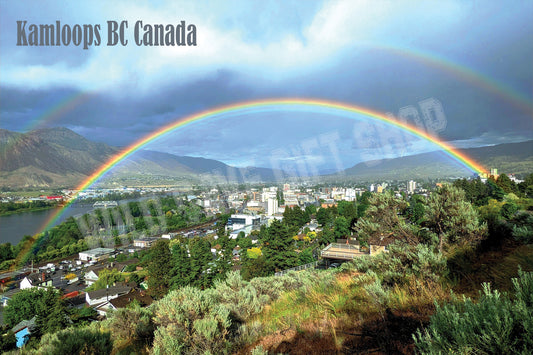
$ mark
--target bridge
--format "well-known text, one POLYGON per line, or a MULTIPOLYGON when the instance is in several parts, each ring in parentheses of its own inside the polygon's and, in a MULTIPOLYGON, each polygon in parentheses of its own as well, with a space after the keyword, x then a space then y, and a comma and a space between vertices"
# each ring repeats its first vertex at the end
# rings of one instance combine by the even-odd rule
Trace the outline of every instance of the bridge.
POLYGON ((115 201, 98 201, 93 204, 93 208, 106 208, 117 207, 118 205, 119 204, 115 201))

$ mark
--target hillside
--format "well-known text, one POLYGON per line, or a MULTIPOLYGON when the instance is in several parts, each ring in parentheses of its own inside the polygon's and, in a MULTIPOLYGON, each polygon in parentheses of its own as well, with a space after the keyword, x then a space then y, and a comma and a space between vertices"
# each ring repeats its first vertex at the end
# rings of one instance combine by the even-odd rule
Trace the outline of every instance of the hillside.
POLYGON ((161 152, 144 150, 138 152, 130 159, 116 168, 112 175, 114 179, 126 176, 130 177, 135 176, 140 179, 144 176, 154 175, 178 178, 186 177, 190 179, 197 179, 206 180, 210 182, 235 182, 239 183, 246 182, 271 181, 275 180, 277 176, 283 176, 282 172, 277 172, 271 169, 251 167, 241 168, 237 168, 216 160, 198 157, 180 156, 161 152))
POLYGON ((0 177, 2 186, 17 187, 38 187, 75 186, 117 152, 118 148, 112 147, 105 144, 92 142, 66 128, 38 129, 25 134, 12 132, 2 129, 0 131, 0 177))
MULTIPOLYGON (((51 128, 35 130, 24 134, 0 129, 0 187, 18 188, 37 187, 75 187, 115 154, 119 152, 120 148, 93 142, 66 128, 51 128)), ((203 182, 213 183, 263 181, 271 181, 283 174, 266 168, 236 168, 215 160, 195 157, 180 156, 154 151, 139 151, 112 170, 107 179, 120 182, 133 181, 138 184, 187 182, 187 184, 203 182)))
MULTIPOLYGON (((65 128, 49 128, 36 130, 23 134, 0 129, 0 187, 18 188, 33 187, 73 187, 77 185, 115 154, 119 152, 120 148, 93 142, 65 128)), ((288 177, 284 172, 271 169, 254 167, 237 168, 216 160, 197 157, 181 156, 153 151, 139 151, 112 170, 106 178, 107 182, 142 185, 159 184, 172 184, 182 182, 187 184, 202 183, 207 184, 277 181, 288 177)), ((432 152, 392 159, 377 160, 360 163, 343 171, 343 176, 352 180, 450 178, 471 176, 470 171, 450 158, 443 152, 432 152)), ((533 170, 533 141, 477 148, 463 149, 464 153, 488 168, 495 167, 502 173, 524 174, 533 170)))
MULTIPOLYGON (((381 178, 382 179, 401 179, 463 177, 471 176, 471 172, 460 164, 453 161, 443 152, 438 151, 391 159, 376 160, 360 163, 344 171, 344 175, 362 180, 381 178)), ((493 167, 498 168, 499 173, 525 174, 533 170, 533 140, 519 143, 510 143, 477 148, 461 149, 462 152, 488 169, 493 167)))

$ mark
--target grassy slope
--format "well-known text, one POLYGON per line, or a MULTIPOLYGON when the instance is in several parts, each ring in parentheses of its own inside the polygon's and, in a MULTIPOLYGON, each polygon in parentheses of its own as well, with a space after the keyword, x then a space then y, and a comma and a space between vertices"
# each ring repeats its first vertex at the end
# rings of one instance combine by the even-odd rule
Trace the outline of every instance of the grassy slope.
POLYGON ((272 353, 308 354, 313 353, 402 353, 409 354, 414 352, 412 335, 418 327, 426 326, 435 309, 434 301, 442 302, 449 299, 451 288, 456 293, 477 297, 482 282, 492 282, 495 289, 508 290, 511 286, 511 278, 517 277, 519 264, 525 272, 533 270, 533 245, 520 245, 509 243, 497 251, 474 252, 471 248, 465 247, 453 251, 457 257, 463 258, 463 276, 457 279, 438 283, 421 281, 413 278, 403 285, 391 287, 386 297, 379 297, 365 289, 365 285, 372 283, 371 278, 350 268, 334 272, 336 277, 331 284, 319 284, 309 292, 293 291, 284 293, 251 321, 262 323, 265 335, 251 345, 241 350, 239 354, 249 353, 257 345, 272 353))

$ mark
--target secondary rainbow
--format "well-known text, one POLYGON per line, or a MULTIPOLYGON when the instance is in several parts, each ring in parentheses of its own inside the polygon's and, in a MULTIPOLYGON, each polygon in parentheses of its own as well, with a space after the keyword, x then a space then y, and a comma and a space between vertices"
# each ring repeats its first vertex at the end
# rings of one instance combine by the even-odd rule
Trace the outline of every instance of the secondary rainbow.
POLYGON ((405 47, 384 43, 359 43, 357 46, 383 51, 393 55, 407 58, 419 62, 423 64, 451 74, 461 81, 468 82, 501 98, 530 115, 533 115, 533 104, 530 98, 513 88, 486 75, 474 70, 470 67, 445 57, 438 53, 426 51, 413 47, 405 47))
MULTIPOLYGON (((485 168, 447 143, 432 136, 412 125, 404 123, 389 117, 382 113, 364 107, 338 102, 315 99, 293 98, 283 98, 281 99, 269 99, 237 103, 203 111, 177 120, 145 136, 116 155, 103 165, 76 188, 78 194, 88 188, 96 182, 110 170, 119 163, 140 149, 168 133, 198 121, 229 113, 251 113, 274 109, 280 111, 298 107, 314 113, 318 109, 327 109, 324 113, 334 114, 336 112, 359 114, 400 129, 435 144, 447 154, 475 173, 486 173, 485 168)), ((66 207, 76 200, 77 194, 70 202, 50 218, 45 225, 41 228, 41 232, 47 229, 59 218, 66 207)))

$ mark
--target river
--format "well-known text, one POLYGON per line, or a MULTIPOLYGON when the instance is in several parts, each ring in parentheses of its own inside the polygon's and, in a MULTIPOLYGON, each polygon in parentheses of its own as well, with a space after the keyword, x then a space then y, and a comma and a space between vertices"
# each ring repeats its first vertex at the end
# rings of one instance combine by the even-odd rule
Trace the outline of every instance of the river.
MULTIPOLYGON (((44 210, 18 213, 4 216, 0 216, 0 243, 10 242, 12 245, 16 245, 25 235, 33 235, 39 232, 53 215, 61 208, 53 208, 44 210)), ((84 214, 93 210, 92 204, 81 204, 83 205, 73 204, 66 209, 61 216, 53 225, 54 226, 62 222, 70 217, 84 214)))
MULTIPOLYGON (((33 235, 39 232, 59 208, 55 208, 45 210, 19 213, 15 214, 0 216, 0 243, 10 242, 12 245, 16 245, 25 235, 33 235)), ((60 217, 52 226, 57 225, 72 216, 80 216, 93 210, 92 203, 78 203, 76 202, 67 207, 60 217)), ((123 205, 133 201, 141 201, 151 199, 158 196, 149 195, 134 199, 127 199, 118 201, 119 205, 123 205)))

